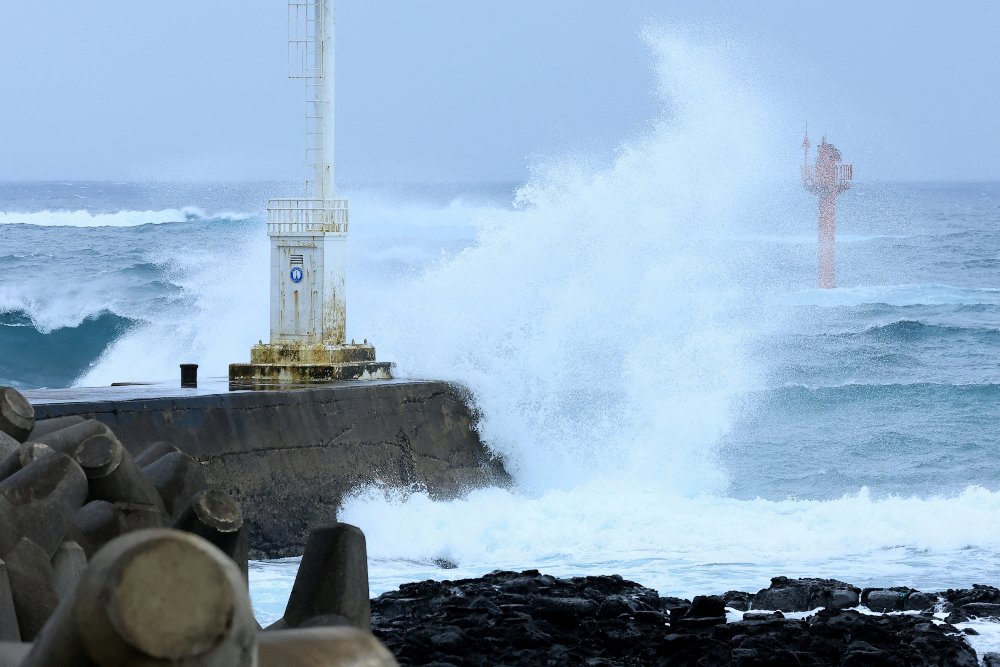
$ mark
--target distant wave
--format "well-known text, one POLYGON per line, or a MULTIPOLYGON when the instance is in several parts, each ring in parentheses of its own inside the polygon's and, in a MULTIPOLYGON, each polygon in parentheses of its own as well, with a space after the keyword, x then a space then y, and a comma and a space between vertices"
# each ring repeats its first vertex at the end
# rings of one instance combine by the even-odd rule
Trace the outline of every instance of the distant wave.
POLYGON ((22 310, 0 311, 0 350, 16 350, 18 354, 6 354, 0 357, 0 378, 18 378, 18 384, 24 388, 68 386, 92 365, 113 341, 135 324, 135 320, 106 311, 99 312, 84 318, 76 326, 67 326, 45 332, 35 327, 29 313, 22 310))
POLYGON ((132 227, 150 224, 159 224, 200 220, 244 220, 255 216, 251 213, 225 212, 208 213, 198 207, 184 207, 179 209, 149 210, 144 211, 126 210, 114 212, 93 212, 85 210, 48 210, 33 212, 8 212, 0 211, 0 225, 9 224, 19 224, 39 226, 72 227, 132 227))
POLYGON ((824 307, 840 307, 873 304, 884 304, 894 306, 970 304, 1000 305, 1000 288, 969 288, 957 287, 941 284, 903 284, 899 285, 849 287, 832 289, 815 289, 801 290, 790 294, 786 297, 789 305, 810 305, 824 307))
MULTIPOLYGON (((814 245, 818 242, 816 234, 747 234, 734 237, 738 240, 778 244, 801 245, 814 245)), ((868 235, 852 234, 837 234, 837 243, 860 243, 881 240, 897 240, 915 238, 914 236, 908 235, 873 234, 868 235)))
POLYGON ((944 339, 956 336, 970 336, 985 337, 991 339, 1000 339, 1000 329, 962 326, 930 324, 917 320, 902 319, 891 323, 869 327, 865 331, 828 334, 840 338, 870 337, 897 342, 909 342, 934 338, 944 339))
POLYGON ((796 396, 803 400, 828 404, 832 401, 843 401, 850 398, 873 399, 882 400, 891 397, 903 399, 919 395, 926 397, 948 395, 959 395, 983 399, 1000 397, 1000 383, 980 383, 958 384, 931 382, 897 383, 888 382, 884 383, 846 383, 833 385, 813 386, 798 384, 790 384, 763 392, 783 395, 783 401, 796 396))

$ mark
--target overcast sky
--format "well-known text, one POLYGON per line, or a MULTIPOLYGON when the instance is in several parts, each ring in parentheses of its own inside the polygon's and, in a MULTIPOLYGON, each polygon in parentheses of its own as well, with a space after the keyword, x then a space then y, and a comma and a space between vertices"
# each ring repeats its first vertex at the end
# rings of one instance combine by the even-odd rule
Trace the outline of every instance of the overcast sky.
MULTIPOLYGON (((768 74, 767 93, 780 109, 794 153, 805 120, 817 136, 825 131, 866 178, 1000 180, 1000 39, 1000 2, 976 2, 688 2, 641 0, 342 0, 337 5, 337 153, 339 178, 352 182, 524 180, 530 163, 566 151, 591 151, 603 156, 642 132, 661 107, 655 95, 650 54, 640 35, 645 25, 713 25, 736 35, 758 53, 768 74)), ((0 0, 0 180, 208 180, 301 179, 304 86, 286 78, 286 3, 277 0, 65 0, 32 2, 0 0)))

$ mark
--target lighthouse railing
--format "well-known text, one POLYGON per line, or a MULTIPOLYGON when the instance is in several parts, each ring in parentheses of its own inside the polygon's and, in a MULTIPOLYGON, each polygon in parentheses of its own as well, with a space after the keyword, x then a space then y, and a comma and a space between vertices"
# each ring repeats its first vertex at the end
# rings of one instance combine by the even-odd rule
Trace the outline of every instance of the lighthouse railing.
POLYGON ((268 236, 285 235, 306 235, 332 233, 337 234, 346 234, 349 226, 349 210, 347 200, 335 199, 330 200, 314 199, 271 199, 267 205, 267 214, 268 236))
POLYGON ((842 185, 849 184, 853 178, 853 164, 842 164, 838 166, 838 184, 842 185))

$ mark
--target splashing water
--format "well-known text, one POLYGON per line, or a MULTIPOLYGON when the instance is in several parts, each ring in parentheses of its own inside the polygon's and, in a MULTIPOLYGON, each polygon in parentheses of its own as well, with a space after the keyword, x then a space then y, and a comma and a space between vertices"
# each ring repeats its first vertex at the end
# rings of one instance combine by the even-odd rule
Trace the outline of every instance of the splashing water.
POLYGON ((379 298, 384 307, 367 314, 367 329, 380 332, 380 353, 397 361, 401 374, 457 380, 471 387, 483 416, 479 428, 486 442, 507 461, 523 490, 566 489, 592 479, 614 477, 689 493, 721 490, 725 481, 713 461, 712 446, 727 427, 729 398, 746 389, 753 373, 743 352, 748 323, 739 319, 747 290, 733 268, 734 245, 723 240, 739 231, 745 220, 746 201, 759 198, 755 191, 765 128, 747 108, 752 96, 721 69, 714 69, 674 40, 652 41, 664 59, 660 71, 665 89, 684 88, 686 104, 656 122, 649 136, 626 148, 610 168, 595 172, 569 158, 544 166, 516 196, 517 210, 484 221, 477 243, 446 264, 379 298))
MULTIPOLYGON (((729 483, 719 456, 722 441, 733 442, 732 420, 753 418, 753 396, 768 380, 769 339, 793 325, 782 285, 768 281, 776 263, 797 259, 797 251, 746 242, 763 219, 782 216, 780 191, 765 177, 778 150, 770 134, 778 113, 755 95, 748 76, 723 55, 662 34, 647 37, 659 60, 657 71, 667 110, 646 136, 625 148, 610 167, 595 170, 584 160, 564 159, 542 166, 516 196, 517 209, 485 220, 476 244, 410 283, 379 293, 380 311, 364 313, 364 328, 380 332, 380 353, 397 361, 402 374, 459 381, 471 388, 481 414, 480 435, 516 475, 517 490, 475 490, 459 501, 434 502, 424 493, 396 495, 365 489, 346 501, 339 518, 361 526, 369 537, 375 589, 418 576, 463 576, 498 568, 540 567, 554 573, 620 572, 672 594, 719 592, 731 587, 760 588, 775 574, 840 576, 856 582, 943 586, 1000 572, 986 555, 1000 545, 994 529, 1000 494, 976 487, 954 497, 904 498, 857 488, 836 500, 739 500, 722 496, 729 483), (444 557, 460 564, 459 573, 399 568, 400 563, 425 563, 444 557), (957 526, 948 518, 961 511, 971 519, 957 526)), ((797 467, 792 445, 781 465, 797 467)))

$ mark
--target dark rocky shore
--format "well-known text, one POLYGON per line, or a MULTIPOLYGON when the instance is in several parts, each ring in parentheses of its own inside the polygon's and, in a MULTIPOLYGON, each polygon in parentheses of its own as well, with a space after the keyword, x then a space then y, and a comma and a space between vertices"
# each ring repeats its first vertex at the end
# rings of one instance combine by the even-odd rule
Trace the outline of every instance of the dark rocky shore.
MULTIPOLYGON (((615 575, 561 579, 531 571, 495 572, 477 579, 407 584, 372 601, 372 630, 403 665, 464 666, 497 665, 616 665, 780 667, 791 666, 934 666, 975 667, 980 661, 954 624, 972 617, 1000 617, 1000 590, 986 586, 929 594, 904 588, 864 590, 837 580, 774 578, 770 587, 755 593, 735 592, 686 600, 660 596, 657 592, 615 575), (804 618, 786 618, 784 612, 814 612, 804 618), (872 613, 852 609, 861 605, 872 613)), ((985 656, 987 665, 1000 663, 991 655, 985 656)))

